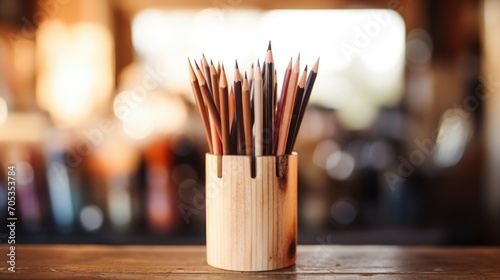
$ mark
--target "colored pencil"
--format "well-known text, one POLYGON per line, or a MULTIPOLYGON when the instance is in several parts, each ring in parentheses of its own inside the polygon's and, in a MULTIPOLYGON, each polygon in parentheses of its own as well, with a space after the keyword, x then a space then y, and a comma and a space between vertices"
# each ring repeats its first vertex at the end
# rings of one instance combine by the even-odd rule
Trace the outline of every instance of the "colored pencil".
POLYGON ((279 95, 278 88, 277 69, 274 62, 271 42, 269 42, 263 65, 257 60, 251 67, 250 73, 245 72, 243 76, 237 61, 235 61, 234 80, 229 84, 223 63, 218 62, 216 66, 202 54, 200 61, 201 68, 194 59, 194 66, 188 57, 190 81, 196 105, 201 117, 207 140, 209 152, 213 154, 224 155, 244 155, 253 157, 264 156, 278 156, 292 153, 318 72, 319 62, 319 57, 309 72, 306 65, 299 79, 300 59, 300 53, 295 61, 291 58, 285 71, 279 95))

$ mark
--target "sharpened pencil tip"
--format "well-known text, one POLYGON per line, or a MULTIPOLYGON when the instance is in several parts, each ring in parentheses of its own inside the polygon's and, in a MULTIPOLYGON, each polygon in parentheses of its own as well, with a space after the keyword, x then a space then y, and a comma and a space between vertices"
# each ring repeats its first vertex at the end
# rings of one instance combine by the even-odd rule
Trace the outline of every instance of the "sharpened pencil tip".
POLYGON ((305 72, 307 72, 308 66, 307 64, 304 69, 305 72))
POLYGON ((257 67, 261 68, 260 67, 260 63, 258 58, 257 60, 257 67))
POLYGON ((245 70, 244 74, 244 78, 247 79, 247 74, 245 70))
POLYGON ((239 69, 237 60, 235 58, 235 68, 238 69, 239 69))
POLYGON ((212 59, 210 59, 210 64, 213 65, 214 65, 212 59))
POLYGON ((271 50, 272 50, 271 45, 271 40, 269 40, 268 47, 267 51, 268 49, 268 51, 271 50))
POLYGON ((312 68, 312 71, 317 73, 320 59, 320 57, 318 57, 317 61, 315 63, 312 68))
POLYGON ((191 61, 189 57, 187 57, 188 62, 189 66, 190 73, 191 72, 193 72, 193 69, 191 61))
POLYGON ((200 70, 199 69, 199 67, 196 61, 197 60, 194 61, 196 69, 200 70))

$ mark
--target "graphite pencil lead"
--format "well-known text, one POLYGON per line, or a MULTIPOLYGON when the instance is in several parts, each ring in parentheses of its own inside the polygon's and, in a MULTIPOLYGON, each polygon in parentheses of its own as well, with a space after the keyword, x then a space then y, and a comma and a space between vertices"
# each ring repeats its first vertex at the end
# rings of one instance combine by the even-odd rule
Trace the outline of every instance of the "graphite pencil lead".
POLYGON ((257 61, 257 68, 260 68, 260 63, 258 58, 257 61))
POLYGON ((237 60, 235 58, 235 68, 238 69, 239 69, 237 60))
POLYGON ((242 89, 244 90, 246 90, 244 89, 249 90, 249 86, 247 76, 246 70, 245 73, 242 85, 242 89))
POLYGON ((198 71, 200 69, 196 61, 197 60, 194 60, 195 66, 198 71))
POLYGON ((268 47, 267 51, 268 50, 271 50, 271 40, 269 40, 268 47))

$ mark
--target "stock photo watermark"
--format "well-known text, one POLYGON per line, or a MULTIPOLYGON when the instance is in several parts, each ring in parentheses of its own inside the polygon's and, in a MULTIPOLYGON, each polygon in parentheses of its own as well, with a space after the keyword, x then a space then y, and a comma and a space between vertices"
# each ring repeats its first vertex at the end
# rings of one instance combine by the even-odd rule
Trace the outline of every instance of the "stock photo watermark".
POLYGON ((145 69, 146 75, 141 79, 141 83, 129 90, 126 90, 119 94, 115 100, 113 105, 115 114, 118 118, 122 120, 126 120, 131 114, 133 109, 139 107, 142 102, 146 99, 149 93, 158 89, 161 88, 162 84, 168 79, 169 75, 168 71, 163 70, 160 65, 156 65, 154 69, 150 66, 146 66, 145 69))
POLYGON ((202 213, 202 212, 206 207, 206 195, 196 186, 191 186, 190 190, 193 194, 191 201, 184 200, 177 206, 183 218, 186 225, 189 225, 191 222, 191 216, 197 216, 202 213))
POLYGON ((387 5, 387 10, 383 10, 373 11, 369 20, 361 26, 355 26, 353 29, 353 37, 348 41, 344 41, 340 42, 339 47, 347 61, 351 61, 353 57, 361 53, 365 49, 370 46, 374 39, 384 32, 384 31, 393 21, 393 17, 403 10, 403 6, 400 0, 390 0, 387 5))
POLYGON ((60 10, 62 6, 70 2, 70 0, 49 0, 45 1, 36 1, 38 8, 37 12, 34 13, 31 18, 24 16, 20 18, 21 23, 22 21, 22 26, 20 34, 10 32, 7 36, 8 39, 16 52, 19 50, 19 46, 24 44, 31 40, 34 40, 37 28, 47 20, 54 17, 60 10))
POLYGON ((384 10, 372 12, 372 20, 367 21, 363 27, 358 26, 354 27, 354 35, 350 43, 343 40, 339 45, 339 46, 346 60, 351 61, 353 56, 361 53, 363 49, 367 48, 371 43, 373 39, 380 35, 384 28, 386 28, 392 22, 393 12, 384 10))
POLYGON ((6 254, 7 256, 8 271, 12 272, 16 272, 16 224, 17 220, 16 209, 16 202, 17 172, 15 164, 9 164, 7 167, 7 173, 6 171, 7 179, 7 214, 6 223, 7 233, 5 236, 7 240, 8 247, 7 248, 8 253, 6 254))
MULTIPOLYGON (((440 142, 441 136, 438 137, 439 133, 439 128, 435 128, 432 132, 430 137, 423 139, 415 139, 414 143, 417 147, 411 151, 408 156, 398 155, 397 159, 398 163, 396 170, 384 172, 384 177, 391 191, 394 191, 397 186, 402 183, 415 172, 417 167, 421 166, 427 158, 433 155, 436 144, 440 142)), ((500 86, 500 81, 493 80, 493 76, 489 74, 488 79, 481 75, 477 78, 480 83, 476 88, 473 95, 468 95, 459 103, 454 104, 450 109, 445 112, 443 118, 449 120, 453 126, 462 119, 469 119, 474 111, 478 110, 481 102, 487 99, 492 95, 495 94, 500 86)))
MULTIPOLYGON (((206 209, 207 205, 206 204, 208 198, 213 202, 215 198, 221 194, 221 188, 212 186, 208 188, 209 184, 206 184, 205 193, 201 190, 202 186, 198 183, 195 184, 187 185, 189 193, 184 193, 186 194, 182 196, 181 193, 182 185, 179 189, 179 197, 183 200, 179 203, 178 208, 187 226, 191 223, 191 216, 197 216, 201 214, 206 209), (182 198, 187 194, 189 198, 182 198)), ((215 174, 210 174, 210 176, 218 176, 215 174)))

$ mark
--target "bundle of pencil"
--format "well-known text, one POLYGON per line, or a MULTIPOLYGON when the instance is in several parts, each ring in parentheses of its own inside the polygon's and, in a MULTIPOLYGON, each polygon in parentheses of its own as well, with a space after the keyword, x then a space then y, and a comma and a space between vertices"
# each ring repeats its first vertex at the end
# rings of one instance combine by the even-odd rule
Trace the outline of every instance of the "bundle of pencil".
POLYGON ((197 105, 205 130, 210 153, 221 155, 247 155, 258 156, 291 154, 318 72, 319 57, 309 72, 307 65, 300 75, 300 53, 295 61, 291 58, 285 72, 280 94, 278 98, 277 76, 270 42, 262 68, 258 59, 248 75, 241 73, 236 60, 235 67, 234 80, 232 84, 228 83, 225 69, 223 64, 214 65, 211 59, 209 63, 203 54, 199 63, 194 60, 194 67, 188 57, 191 84, 197 105))

